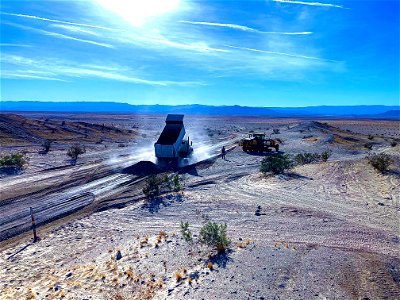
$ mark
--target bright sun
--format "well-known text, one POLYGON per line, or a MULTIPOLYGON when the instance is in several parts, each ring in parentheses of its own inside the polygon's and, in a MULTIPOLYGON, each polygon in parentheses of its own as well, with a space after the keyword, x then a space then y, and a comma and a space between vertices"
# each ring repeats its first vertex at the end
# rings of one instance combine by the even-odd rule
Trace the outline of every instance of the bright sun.
POLYGON ((135 26, 140 26, 144 25, 149 18, 160 16, 173 11, 179 6, 180 0, 95 0, 95 2, 104 8, 116 14, 126 21, 130 23, 135 26))

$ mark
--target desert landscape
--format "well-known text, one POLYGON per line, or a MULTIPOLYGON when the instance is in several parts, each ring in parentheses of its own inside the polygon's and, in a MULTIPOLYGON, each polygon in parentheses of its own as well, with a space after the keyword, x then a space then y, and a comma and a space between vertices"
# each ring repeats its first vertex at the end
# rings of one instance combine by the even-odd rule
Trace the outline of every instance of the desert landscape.
POLYGON ((311 299, 400 299, 400 258, 399 217, 400 155, 399 120, 328 119, 209 116, 185 116, 185 128, 193 143, 193 154, 186 165, 166 171, 155 164, 154 145, 164 126, 165 115, 145 114, 0 113, 0 156, 21 153, 27 162, 21 169, 13 172, 3 166, 0 177, 0 299, 311 299), (243 151, 238 142, 251 132, 263 132, 280 142, 279 153, 294 159, 300 154, 312 153, 316 154, 329 153, 328 158, 295 164, 282 174, 262 173, 260 167, 263 159, 277 155, 276 150, 266 153, 248 153, 243 151), (222 252, 199 241, 203 226, 211 222, 227 225, 226 233, 230 242, 222 252), (179 177, 180 190, 163 191, 156 197, 148 198, 143 191, 154 174, 179 177), (385 172, 378 172, 370 162, 370 157, 377 154, 387 154, 393 162, 385 172), (69 148, 77 143, 86 150, 75 161, 66 155, 69 148), (33 208, 39 241, 33 242, 29 207, 33 208), (182 225, 186 221, 191 234, 190 239, 183 234, 182 225), (223 145, 227 149, 226 160, 219 156, 223 145), (51 140, 50 149, 45 149, 45 140, 51 140))

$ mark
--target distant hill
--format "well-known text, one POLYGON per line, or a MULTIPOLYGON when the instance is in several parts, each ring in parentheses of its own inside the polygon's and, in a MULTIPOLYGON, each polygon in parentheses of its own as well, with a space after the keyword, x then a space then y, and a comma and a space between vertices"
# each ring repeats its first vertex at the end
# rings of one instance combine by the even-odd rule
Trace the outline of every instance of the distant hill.
POLYGON ((400 119, 400 110, 390 110, 383 113, 376 114, 372 117, 379 118, 385 118, 396 119, 400 119))
POLYGON ((30 112, 34 111, 43 112, 81 112, 104 113, 140 113, 159 114, 176 113, 206 115, 225 115, 244 116, 301 117, 313 116, 346 117, 363 117, 395 119, 399 119, 399 106, 385 106, 381 105, 367 106, 320 106, 298 107, 259 107, 237 106, 212 106, 195 104, 191 105, 133 105, 125 103, 109 102, 47 102, 25 101, 2 101, 0 104, 0 110, 4 112, 30 112))

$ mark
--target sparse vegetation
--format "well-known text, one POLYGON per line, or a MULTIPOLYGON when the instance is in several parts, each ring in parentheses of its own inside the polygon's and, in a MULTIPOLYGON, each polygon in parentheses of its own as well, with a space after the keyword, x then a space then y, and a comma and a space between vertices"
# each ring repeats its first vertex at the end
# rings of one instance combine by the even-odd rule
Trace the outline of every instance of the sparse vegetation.
POLYGON ((160 176, 153 175, 146 179, 145 186, 142 190, 147 199, 152 199, 160 195, 160 186, 162 182, 159 177, 160 176))
POLYGON ((77 160, 79 156, 80 155, 86 152, 85 148, 78 145, 74 145, 70 147, 67 152, 67 156, 68 156, 73 160, 77 160))
POLYGON ((321 153, 322 154, 316 153, 301 153, 297 154, 294 158, 294 160, 297 165, 301 165, 313 163, 321 161, 326 162, 329 158, 331 156, 331 152, 332 151, 328 150, 321 153))
POLYGON ((329 158, 331 155, 331 151, 325 151, 323 152, 322 152, 321 156, 321 160, 324 162, 326 162, 329 158))
POLYGON ((13 153, 15 154, 5 155, 0 158, 0 167, 4 167, 13 168, 16 170, 20 170, 27 164, 27 160, 23 154, 19 153, 13 153))
POLYGON ((280 134, 280 130, 278 129, 273 129, 273 133, 276 134, 280 134))
POLYGON ((52 143, 52 141, 48 139, 44 140, 42 143, 43 151, 44 153, 48 153, 51 147, 52 143))
POLYGON ((364 147, 368 149, 368 150, 372 150, 372 144, 371 143, 368 143, 364 144, 364 147))
POLYGON ((370 164, 377 170, 382 173, 383 173, 388 170, 393 161, 390 156, 384 153, 379 153, 381 154, 377 154, 371 155, 368 159, 370 164))
POLYGON ((392 148, 393 147, 397 146, 397 142, 396 141, 392 141, 390 144, 392 148))
POLYGON ((193 238, 192 239, 192 234, 189 228, 189 224, 190 223, 181 221, 180 227, 181 229, 181 233, 186 242, 192 242, 193 238))
POLYGON ((368 139, 371 140, 375 139, 374 138, 374 136, 372 135, 368 135, 368 139))
POLYGON ((261 164, 260 171, 265 174, 266 173, 271 172, 275 174, 281 174, 285 172, 285 170, 291 169, 293 167, 293 163, 291 159, 290 159, 288 155, 284 155, 280 154, 279 155, 269 156, 265 157, 262 161, 261 164))
POLYGON ((298 153, 294 158, 296 164, 302 165, 311 163, 319 161, 321 159, 321 155, 317 153, 298 153))
POLYGON ((177 192, 183 190, 182 181, 182 177, 177 174, 171 176, 171 175, 167 173, 162 176, 160 175, 153 175, 148 178, 145 183, 145 186, 142 191, 148 199, 153 199, 159 196, 164 192, 173 191, 177 192))
POLYGON ((219 252, 223 252, 230 246, 231 242, 227 236, 227 224, 218 224, 214 222, 209 222, 203 226, 200 231, 200 242, 216 248, 219 252))
POLYGON ((174 191, 177 192, 182 190, 182 181, 181 177, 177 174, 175 174, 172 178, 172 182, 174 191))
POLYGON ((178 270, 175 274, 176 282, 180 282, 183 278, 183 276, 178 270))

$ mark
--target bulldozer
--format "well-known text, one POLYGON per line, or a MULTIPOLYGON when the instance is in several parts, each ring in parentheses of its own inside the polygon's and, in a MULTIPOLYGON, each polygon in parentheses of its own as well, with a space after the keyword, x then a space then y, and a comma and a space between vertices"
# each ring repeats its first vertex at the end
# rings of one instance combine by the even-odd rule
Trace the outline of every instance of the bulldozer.
POLYGON ((265 133, 250 133, 248 137, 241 140, 239 144, 245 152, 268 152, 272 150, 273 147, 277 153, 279 150, 279 141, 274 139, 268 138, 267 138, 265 133))

